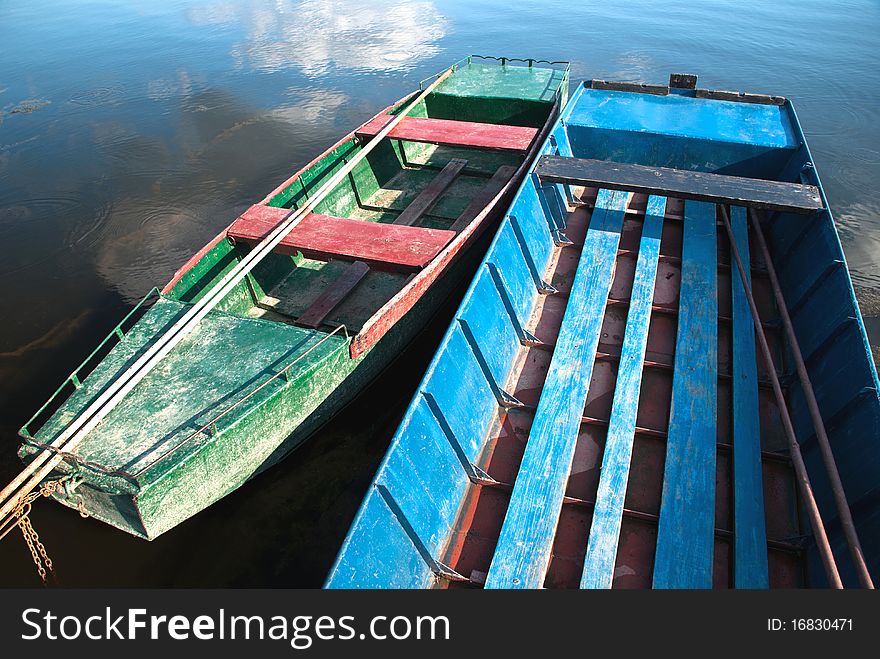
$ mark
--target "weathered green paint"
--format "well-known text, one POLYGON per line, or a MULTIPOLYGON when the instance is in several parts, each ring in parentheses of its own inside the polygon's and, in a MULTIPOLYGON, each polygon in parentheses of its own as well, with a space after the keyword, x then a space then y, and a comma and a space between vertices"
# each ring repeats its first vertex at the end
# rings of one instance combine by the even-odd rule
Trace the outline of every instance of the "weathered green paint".
POLYGON ((547 104, 552 103, 557 89, 566 82, 566 74, 563 70, 538 67, 506 66, 478 63, 463 63, 450 78, 445 81, 411 112, 410 116, 517 125, 537 127, 542 125, 546 116, 547 104))
MULTIPOLYGON (((467 264, 481 255, 473 250, 424 293, 415 306, 360 358, 350 359, 347 333, 299 328, 291 324, 347 265, 344 261, 322 261, 274 253, 262 261, 185 337, 75 449, 78 458, 121 473, 110 473, 67 460, 62 465, 80 478, 72 501, 60 493, 57 498, 68 506, 80 495, 91 515, 136 535, 151 539, 205 508, 284 456, 348 403, 365 385, 392 362, 470 270, 467 264), (276 374, 299 358, 283 377, 276 374)), ((390 223, 451 158, 468 159, 468 167, 419 221, 419 225, 446 229, 500 166, 520 164, 520 155, 386 140, 315 208, 317 213, 390 223)), ((206 251, 140 319, 63 403, 34 437, 49 443, 118 375, 245 256, 249 248, 223 239, 206 251)), ((563 74, 536 68, 521 72, 513 67, 462 65, 415 114, 469 121, 520 123, 537 126, 543 124, 563 74)), ((326 320, 329 328, 342 323, 350 335, 405 285, 408 275, 372 270, 326 320)), ((361 149, 355 139, 339 144, 267 202, 276 207, 296 208, 361 149)), ((20 453, 27 461, 36 449, 25 444, 20 453)))
MULTIPOLYGON (((505 99, 516 102, 527 101, 547 104, 553 102, 558 88, 563 84, 566 73, 565 69, 536 66, 500 66, 493 64, 474 62, 469 62, 458 67, 455 74, 443 82, 428 99, 438 96, 455 96, 463 99, 486 98, 505 99)), ((478 121, 480 119, 457 115, 457 119, 478 121)), ((497 103, 502 109, 505 104, 497 103)))
POLYGON ((359 149, 353 140, 348 140, 327 154, 324 158, 292 182, 278 194, 269 201, 270 206, 292 208, 297 207, 321 186, 322 182, 328 178, 344 163, 345 159, 353 157, 359 149))

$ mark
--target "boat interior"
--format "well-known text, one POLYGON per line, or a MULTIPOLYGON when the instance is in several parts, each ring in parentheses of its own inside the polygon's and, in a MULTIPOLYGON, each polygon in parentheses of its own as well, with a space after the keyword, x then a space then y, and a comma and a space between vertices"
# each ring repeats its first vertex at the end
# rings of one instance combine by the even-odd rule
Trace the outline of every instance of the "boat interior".
MULTIPOLYGON (((439 255, 453 252, 450 242, 467 236, 514 174, 567 88, 567 68, 531 63, 467 59, 422 100, 393 129, 262 261, 213 308, 190 334, 114 408, 100 426, 78 446, 79 457, 110 469, 86 471, 88 478, 129 488, 113 471, 130 480, 142 480, 177 463, 167 457, 185 442, 195 452, 200 437, 229 425, 254 404, 297 379, 306 379, 319 363, 359 356, 384 334, 380 330, 353 355, 353 339, 371 318, 393 315, 384 330, 410 307, 388 302, 421 275, 423 293, 442 272, 439 255)), ((22 429, 26 453, 34 451, 32 439, 51 441, 150 345, 245 257, 254 245, 295 209, 300 208, 414 98, 415 94, 380 113, 311 162, 246 211, 179 270, 157 298, 153 292, 124 319, 22 429)))
MULTIPOLYGON (((224 313, 273 321, 329 332, 341 325, 354 334, 465 231, 516 173, 540 129, 544 126, 567 78, 565 69, 471 61, 460 64, 454 73, 409 112, 384 140, 311 212, 220 306, 224 313)), ((245 212, 227 230, 223 236, 165 291, 169 296, 192 303, 292 211, 302 206, 407 104, 407 98, 365 124, 245 212)))
POLYGON ((783 299, 815 395, 868 566, 880 575, 880 402, 877 375, 830 212, 792 105, 784 98, 695 89, 696 80, 660 87, 589 81, 574 93, 513 202, 386 455, 327 579, 327 587, 606 588, 708 588, 825 587, 832 580, 797 483, 786 425, 790 420, 843 585, 859 584, 815 429, 778 302, 783 299), (756 340, 755 318, 767 341, 756 340))

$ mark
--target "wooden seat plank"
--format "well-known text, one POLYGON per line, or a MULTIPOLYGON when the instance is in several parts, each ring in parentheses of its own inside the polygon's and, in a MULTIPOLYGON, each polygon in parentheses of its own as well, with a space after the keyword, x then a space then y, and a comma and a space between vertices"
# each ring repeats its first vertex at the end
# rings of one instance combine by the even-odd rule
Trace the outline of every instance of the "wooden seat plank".
MULTIPOLYGON (((443 145, 493 150, 502 150, 524 152, 528 149, 538 130, 532 127, 492 124, 452 120, 411 117, 407 116, 389 134, 390 138, 443 145)), ((378 134, 392 119, 392 115, 380 115, 360 127, 355 133, 359 139, 367 140, 378 134)))
MULTIPOLYGON (((410 272, 419 270, 429 263, 448 243, 456 235, 454 231, 376 223, 311 213, 285 237, 275 250, 280 253, 293 254, 300 252, 310 258, 326 259, 339 258, 362 261, 375 269, 410 272)), ((251 207, 232 224, 226 235, 235 242, 255 243, 272 230, 290 210, 257 205, 251 207)))
POLYGON ((487 184, 477 193, 464 211, 448 229, 452 231, 459 232, 469 225, 476 217, 491 201, 501 190, 510 179, 516 171, 516 167, 504 165, 498 168, 487 184))
POLYGON ((714 204, 685 202, 679 312, 674 365, 672 397, 653 580, 654 588, 711 588, 714 547, 717 386, 717 280, 716 212, 714 204))
POLYGON ((313 328, 319 327, 328 314, 343 301, 369 272, 369 266, 361 261, 355 261, 346 268, 296 320, 296 324, 304 327, 313 328))
POLYGON ((617 553, 625 497, 630 470, 644 360, 646 350, 666 201, 665 197, 651 196, 648 201, 642 232, 612 406, 598 488, 580 586, 584 588, 611 588, 617 553))
POLYGON ((603 322, 604 312, 614 273, 618 245, 625 215, 627 193, 602 190, 597 199, 553 355, 531 428, 524 455, 485 584, 486 588, 539 588, 543 586, 584 408, 603 322))
POLYGON ((819 190, 816 186, 743 177, 599 160, 546 155, 540 158, 534 171, 544 181, 623 190, 633 192, 775 210, 808 213, 825 208, 819 190))
POLYGON ((394 221, 394 225, 409 226, 415 224, 450 186, 467 164, 467 160, 461 159, 451 159, 447 164, 421 192, 409 204, 394 221))
MULTIPOLYGON (((761 456, 759 407, 755 337, 753 319, 742 281, 737 273, 732 273, 732 340, 733 362, 732 395, 734 506, 734 583, 737 588, 767 588, 769 583, 761 456)), ((751 282, 749 265, 750 259, 746 209, 732 206, 730 214, 731 226, 741 258, 745 266, 747 279, 751 282)))

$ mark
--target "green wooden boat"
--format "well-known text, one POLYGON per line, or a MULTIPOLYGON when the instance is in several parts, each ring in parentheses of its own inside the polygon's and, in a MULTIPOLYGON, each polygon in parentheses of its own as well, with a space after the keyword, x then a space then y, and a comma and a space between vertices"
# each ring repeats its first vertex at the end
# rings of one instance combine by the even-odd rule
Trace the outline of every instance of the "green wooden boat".
MULTIPOLYGON (((470 57, 453 66, 453 72, 419 101, 322 201, 263 259, 70 451, 62 451, 54 476, 63 475, 64 487, 53 496, 61 502, 137 536, 152 539, 204 509, 286 455, 332 417, 397 357, 481 257, 480 236, 498 220, 567 96, 568 68, 565 63, 470 57)), ((19 432, 24 439, 20 454, 27 463, 46 450, 94 402, 269 233, 359 153, 415 97, 416 91, 353 131, 242 214, 195 255, 162 287, 143 299, 19 432)))

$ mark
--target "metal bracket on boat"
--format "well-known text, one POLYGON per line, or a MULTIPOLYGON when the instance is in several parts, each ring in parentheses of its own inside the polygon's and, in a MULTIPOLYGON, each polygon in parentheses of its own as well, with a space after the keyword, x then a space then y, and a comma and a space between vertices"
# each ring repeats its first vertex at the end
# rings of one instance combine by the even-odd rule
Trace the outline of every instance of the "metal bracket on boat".
POLYGON ((75 490, 83 481, 83 477, 77 474, 62 480, 62 488, 64 496, 69 499, 73 499, 76 495, 75 490))
POLYGON ((476 484, 494 484, 498 482, 479 467, 472 462, 466 454, 459 441, 446 419, 436 400, 431 393, 421 391, 422 395, 428 407, 460 462, 469 480, 476 484))
POLYGON ((475 464, 469 462, 470 469, 470 473, 468 473, 469 480, 475 484, 482 485, 487 485, 491 486, 500 484, 500 482, 493 478, 486 472, 475 464))
POLYGON ((507 409, 524 407, 524 404, 511 394, 502 389, 498 388, 495 393, 500 406, 507 409))
POLYGON ((506 409, 524 407, 523 403, 506 391, 498 384, 467 321, 462 318, 458 318, 462 333, 472 352, 499 405, 506 409))
POLYGON ((551 233, 552 233, 554 244, 558 247, 566 247, 574 245, 573 241, 570 240, 562 231, 558 229, 554 229, 551 233))
POLYGON ((470 580, 450 567, 440 561, 434 560, 434 572, 437 576, 450 581, 465 582, 470 582, 470 580))
POLYGON ((542 276, 538 273, 536 265, 528 248, 516 215, 510 214, 508 219, 528 270, 536 286, 537 290, 540 294, 554 294, 559 293, 557 289, 547 282, 543 280, 542 276))
POLYGON ((802 165, 799 175, 799 180, 805 184, 813 184, 817 183, 815 168, 812 162, 808 161, 802 165))
MULTIPOLYGON (((534 347, 544 345, 544 342, 527 330, 522 329, 522 333, 520 337, 520 342, 523 346, 530 347, 534 347)), ((554 287, 553 292, 557 292, 554 287)))
POLYGON ((431 571, 436 575, 446 579, 458 581, 468 581, 468 579, 432 556, 428 548, 413 528, 403 511, 384 484, 376 484, 375 487, 380 496, 399 523, 431 571))
MULTIPOLYGON (((499 268, 491 263, 487 263, 486 265, 504 307, 507 312, 512 325, 521 345, 529 347, 538 346, 544 343, 530 332, 525 329, 519 319, 509 295, 509 290, 506 284, 499 268)), ((557 292, 554 287, 553 292, 557 292)))

